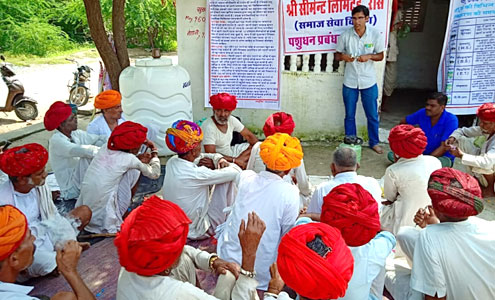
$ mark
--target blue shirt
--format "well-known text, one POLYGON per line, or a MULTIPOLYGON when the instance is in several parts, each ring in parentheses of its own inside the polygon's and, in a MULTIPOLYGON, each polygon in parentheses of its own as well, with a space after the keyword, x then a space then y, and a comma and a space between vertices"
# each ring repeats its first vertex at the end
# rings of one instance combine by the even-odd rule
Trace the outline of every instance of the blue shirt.
MULTIPOLYGON (((412 114, 406 117, 406 123, 414 126, 418 125, 424 131, 427 138, 427 145, 425 151, 422 153, 427 155, 430 154, 441 145, 441 143, 449 138, 453 131, 458 128, 458 121, 457 117, 453 114, 444 110, 437 123, 432 127, 431 124, 431 118, 426 115, 425 108, 423 108, 412 114)), ((443 155, 449 157, 452 161, 455 157, 448 152, 447 152, 443 155)))

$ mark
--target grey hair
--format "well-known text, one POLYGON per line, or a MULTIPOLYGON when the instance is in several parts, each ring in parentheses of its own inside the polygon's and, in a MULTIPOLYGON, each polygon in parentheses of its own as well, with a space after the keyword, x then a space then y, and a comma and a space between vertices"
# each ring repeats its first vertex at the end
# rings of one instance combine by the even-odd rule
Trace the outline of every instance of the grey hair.
POLYGON ((333 154, 333 162, 336 166, 341 167, 355 167, 357 164, 357 156, 356 152, 352 149, 347 147, 342 147, 344 148, 338 148, 333 154))

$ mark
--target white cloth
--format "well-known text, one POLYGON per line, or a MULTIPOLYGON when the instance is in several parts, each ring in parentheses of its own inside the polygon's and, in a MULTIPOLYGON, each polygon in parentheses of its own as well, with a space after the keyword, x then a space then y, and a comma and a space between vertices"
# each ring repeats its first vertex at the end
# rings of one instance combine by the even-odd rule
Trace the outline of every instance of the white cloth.
POLYGON ((259 245, 257 252, 255 266, 259 283, 258 289, 266 290, 270 279, 269 266, 276 261, 278 247, 281 237, 293 227, 299 213, 299 191, 295 186, 286 182, 279 176, 271 172, 263 171, 258 174, 250 170, 241 172, 238 178, 238 192, 232 210, 225 223, 217 228, 218 250, 219 256, 228 261, 233 261, 241 264, 242 256, 238 233, 242 218, 247 221, 248 213, 253 211, 266 223, 266 228, 259 245))
MULTIPOLYGON (((351 27, 345 31, 339 36, 336 51, 357 58, 358 56, 368 54, 377 54, 383 52, 385 49, 384 41, 382 35, 377 30, 370 26, 366 25, 366 30, 363 36, 361 37, 356 33, 353 27, 351 27)), ((366 89, 376 84, 376 77, 374 65, 374 60, 369 60, 366 62, 358 62, 356 58, 352 63, 346 62, 344 77, 344 85, 350 88, 366 89)))
POLYGON ((461 151, 466 152, 463 156, 461 162, 464 165, 471 167, 474 173, 485 174, 493 174, 495 171, 495 135, 489 138, 489 135, 483 133, 479 126, 474 126, 472 127, 465 127, 457 129, 450 135, 458 140, 458 143, 461 151), (473 147, 474 139, 468 139, 470 138, 474 138, 484 136, 487 140, 482 144, 481 149, 473 147), (470 144, 472 145, 465 145, 470 144))
POLYGON ((80 172, 84 172, 83 168, 78 170, 80 158, 92 159, 98 151, 100 146, 107 142, 107 137, 101 136, 93 135, 81 130, 76 130, 71 133, 71 140, 57 129, 49 141, 49 162, 55 174, 58 183, 60 187, 61 197, 67 199, 77 198, 79 196, 80 186, 83 176, 80 176, 80 172))
POLYGON ((389 62, 396 62, 399 54, 398 40, 397 38, 398 26, 397 26, 401 21, 402 23, 402 10, 398 9, 395 15, 395 17, 393 21, 393 29, 390 33, 389 38, 389 45, 388 45, 386 61, 389 62))
POLYGON ((40 300, 37 298, 35 298, 28 295, 28 293, 32 291, 34 287, 30 286, 26 286, 12 283, 1 282, 0 280, 0 299, 11 300, 40 300))
MULTIPOLYGON (((98 116, 88 124, 86 131, 91 134, 104 136, 108 137, 110 136, 112 132, 105 119, 103 115, 104 114, 102 114, 98 116)), ((125 119, 121 117, 117 122, 118 126, 119 125, 126 121, 125 120, 125 119)))
POLYGON ((390 232, 382 231, 375 236, 371 241, 366 244, 359 247, 349 247, 354 259, 354 271, 348 286, 345 296, 338 299, 353 300, 369 299, 371 286, 376 277, 384 270, 386 259, 396 244, 396 239, 390 232))
POLYGON ((382 228, 390 231, 396 235, 401 226, 414 226, 415 224, 413 220, 416 213, 419 209, 431 204, 431 200, 427 192, 428 181, 431 174, 442 167, 440 161, 435 157, 427 155, 420 155, 417 157, 408 159, 402 158, 387 168, 384 177, 384 193, 386 200, 394 202, 390 205, 383 206, 381 212, 381 218, 382 228))
POLYGON ((321 213, 322 209, 323 202, 323 198, 334 188, 342 184, 349 183, 356 183, 360 184, 363 188, 369 192, 377 202, 379 207, 381 206, 381 202, 382 200, 381 196, 382 192, 381 188, 377 180, 373 178, 360 175, 352 171, 339 173, 333 178, 328 181, 329 182, 324 182, 317 186, 317 187, 313 193, 310 203, 307 210, 308 213, 321 213))
POLYGON ((139 171, 145 176, 154 179, 158 178, 161 172, 160 161, 158 157, 152 158, 149 164, 142 163, 134 154, 122 151, 109 150, 105 144, 93 159, 87 170, 83 181, 81 185, 81 192, 75 206, 87 205, 92 211, 92 217, 90 222, 85 229, 90 232, 97 233, 116 233, 119 229, 123 221, 122 216, 130 205, 131 201, 131 195, 130 191, 137 181, 139 177, 139 171), (119 189, 125 189, 129 191, 128 193, 119 193, 119 189), (125 195, 125 199, 118 198, 125 195), (125 178, 129 180, 122 180, 125 178))
MULTIPOLYGON (((203 166, 197 166, 195 162, 204 157, 213 159, 215 166, 222 157, 220 154, 201 154, 194 163, 178 157, 174 156, 167 161, 163 189, 163 195, 164 199, 174 202, 182 208, 186 214, 192 221, 189 227, 188 237, 194 239, 203 237, 210 227, 212 223, 211 217, 218 218, 223 216, 213 216, 208 213, 210 206, 232 203, 233 199, 232 188, 225 187, 225 193, 214 192, 210 198, 210 186, 215 185, 215 190, 219 190, 220 184, 231 184, 241 170, 237 165, 233 164, 225 168, 212 170, 203 166)), ((225 207, 220 207, 215 211, 223 211, 225 207)))
MULTIPOLYGON (((195 269, 198 268, 205 271, 209 271, 209 260, 211 254, 186 245, 181 256, 179 265, 173 269, 170 276, 161 276, 157 275, 148 277, 129 272, 122 267, 119 276, 117 290, 117 300, 133 300, 137 299, 146 300, 163 300, 167 299, 172 300, 193 299, 202 300, 204 299, 211 300, 219 299, 217 297, 210 295, 193 285, 193 282, 184 281, 184 279, 193 279, 190 275, 195 275, 195 269), (189 262, 184 264, 181 260, 186 260, 189 262)), ((240 275, 233 288, 232 293, 232 299, 247 300, 253 300, 258 299, 256 293, 256 287, 258 283, 255 279, 240 275)), ((220 286, 222 281, 219 279, 215 292, 215 296, 218 290, 225 287, 220 286)), ((230 299, 230 293, 223 293, 229 295, 228 299, 230 299)))
POLYGON ((495 267, 493 260, 495 249, 495 222, 483 220, 476 217, 471 217, 461 222, 450 222, 428 225, 420 234, 414 250, 414 255, 411 279, 411 289, 431 296, 446 297, 450 300, 483 299, 495 299, 495 282, 493 278, 495 267))
POLYGON ((4 173, 4 172, 0 170, 0 184, 2 184, 8 180, 8 175, 4 173))
POLYGON ((244 129, 244 125, 236 118, 229 115, 227 127, 227 131, 224 133, 220 131, 211 117, 204 121, 201 127, 203 131, 204 137, 202 142, 203 146, 208 145, 216 145, 216 153, 219 153, 223 155, 236 157, 237 155, 234 154, 233 147, 230 146, 232 139, 234 131, 240 133, 244 129))

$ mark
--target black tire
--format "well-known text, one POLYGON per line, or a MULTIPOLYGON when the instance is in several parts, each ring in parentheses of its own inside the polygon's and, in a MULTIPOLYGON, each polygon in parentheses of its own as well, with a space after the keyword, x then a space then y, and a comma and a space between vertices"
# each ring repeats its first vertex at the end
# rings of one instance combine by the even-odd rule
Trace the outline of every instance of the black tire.
POLYGON ((28 101, 22 101, 22 98, 15 106, 15 113, 18 118, 24 121, 32 120, 36 118, 38 115, 38 110, 36 104, 32 102, 28 101))
POLYGON ((83 85, 78 85, 80 86, 74 87, 70 90, 69 102, 70 104, 74 104, 78 107, 83 106, 88 103, 89 97, 89 93, 87 88, 83 85))

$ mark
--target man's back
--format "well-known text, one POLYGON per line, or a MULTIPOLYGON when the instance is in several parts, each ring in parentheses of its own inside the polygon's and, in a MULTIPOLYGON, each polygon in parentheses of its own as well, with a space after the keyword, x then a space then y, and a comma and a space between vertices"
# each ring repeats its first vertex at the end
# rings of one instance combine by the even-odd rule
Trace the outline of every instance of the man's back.
POLYGON ((219 256, 228 261, 230 260, 241 264, 241 250, 239 240, 237 235, 239 226, 242 219, 247 220, 248 213, 254 211, 266 223, 266 229, 261 240, 257 253, 255 268, 258 274, 257 278, 260 283, 259 289, 266 289, 270 278, 269 267, 276 260, 277 254, 277 248, 282 235, 292 228, 297 218, 299 211, 299 192, 297 187, 286 182, 279 176, 271 172, 263 171, 258 174, 252 171, 245 171, 240 174, 240 179, 238 193, 231 213, 226 222, 217 229, 218 243, 218 250, 219 256))
POLYGON ((471 217, 467 220, 460 222, 447 222, 427 226, 421 233, 415 247, 411 281, 411 288, 422 293, 442 297, 446 295, 448 300, 483 299, 495 299, 495 282, 492 277, 495 272, 493 261, 495 250, 495 222, 486 221, 476 217, 471 217))

